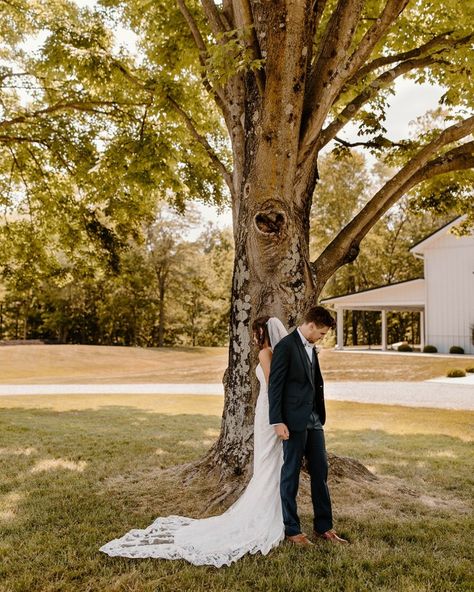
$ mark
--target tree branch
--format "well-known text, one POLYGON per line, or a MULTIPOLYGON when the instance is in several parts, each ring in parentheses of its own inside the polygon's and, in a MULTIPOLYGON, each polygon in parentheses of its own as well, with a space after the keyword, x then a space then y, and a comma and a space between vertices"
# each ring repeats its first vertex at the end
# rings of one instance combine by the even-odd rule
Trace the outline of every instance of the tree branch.
POLYGON ((226 20, 229 25, 230 30, 235 29, 235 20, 233 8, 233 0, 222 0, 222 14, 226 20))
POLYGON ((36 143, 44 146, 48 148, 51 146, 43 139, 39 139, 25 136, 14 136, 0 135, 0 143, 36 143))
POLYGON ((214 99, 226 119, 227 111, 224 94, 222 89, 213 87, 209 81, 205 73, 206 69, 207 49, 200 31, 195 20, 183 0, 176 0, 178 7, 184 18, 192 34, 195 44, 199 51, 199 60, 202 67, 201 79, 204 86, 209 93, 214 99))
POLYGON ((368 141, 350 142, 336 136, 334 139, 335 141, 345 147, 356 147, 361 146, 369 148, 394 147, 404 147, 403 143, 394 142, 382 136, 378 136, 373 139, 368 141))
POLYGON ((436 176, 457 170, 465 170, 474 167, 474 140, 463 144, 449 151, 437 158, 430 161, 412 177, 403 188, 403 193, 405 193, 413 187, 421 182, 436 176))
POLYGON ((232 175, 218 157, 205 137, 197 131, 196 123, 172 97, 168 95, 167 98, 173 107, 180 115, 183 119, 188 129, 192 135, 204 148, 215 166, 223 176, 225 181, 228 186, 232 196, 234 192, 233 186, 232 175))
POLYGON ((81 102, 73 101, 71 102, 63 102, 57 103, 46 108, 31 112, 26 112, 22 115, 20 115, 9 120, 0 121, 0 127, 8 127, 15 124, 24 122, 42 115, 52 113, 63 110, 73 110, 96 113, 102 113, 94 107, 107 106, 118 107, 119 105, 134 106, 141 106, 143 103, 136 103, 132 102, 120 103, 113 101, 87 101, 81 102))
POLYGON ((205 61, 207 54, 207 49, 200 31, 195 20, 186 5, 184 0, 176 0, 177 5, 185 20, 191 32, 202 59, 205 61))
MULTIPOLYGON (((249 0, 241 0, 238 2, 234 2, 234 10, 237 27, 245 30, 245 44, 252 52, 254 60, 260 60, 262 57, 260 49, 260 45, 257 36, 254 23, 254 19, 252 9, 249 0)), ((265 78, 262 70, 256 70, 254 73, 260 96, 262 96, 265 88, 265 78)))
POLYGON ((138 77, 134 74, 121 62, 111 55, 107 48, 98 42, 97 43, 99 47, 107 58, 111 61, 112 65, 116 68, 122 73, 125 78, 142 88, 146 87, 146 82, 138 77))
POLYGON ((352 261, 357 257, 360 242, 385 212, 415 185, 424 180, 434 176, 455 170, 465 169, 474 166, 474 142, 469 142, 461 145, 432 160, 431 157, 445 146, 471 134, 474 130, 474 116, 446 128, 437 138, 424 147, 391 179, 383 186, 326 248, 312 265, 319 287, 323 286, 331 275, 341 266, 352 261), (324 275, 321 275, 321 269, 324 269, 324 275))
POLYGON ((380 16, 365 34, 352 56, 347 60, 346 55, 353 38, 363 5, 354 3, 349 0, 340 0, 330 20, 321 50, 312 73, 313 82, 305 99, 305 116, 308 122, 302 132, 300 147, 299 166, 308 157, 312 150, 312 146, 319 134, 329 111, 345 82, 365 60, 383 35, 407 4, 409 0, 388 0, 380 16))
POLYGON ((365 34, 352 55, 349 59, 345 67, 346 72, 345 75, 346 79, 351 77, 367 59, 378 42, 391 26, 408 4, 409 0, 387 0, 382 12, 365 34))
POLYGON ((309 81, 310 80, 312 71, 313 55, 315 47, 314 39, 318 30, 327 0, 313 0, 313 4, 311 10, 312 16, 311 41, 308 45, 307 63, 306 74, 306 80, 309 81))
POLYGON ((344 83, 343 68, 348 50, 352 42, 364 3, 357 0, 339 0, 337 7, 329 20, 319 53, 315 59, 305 94, 303 115, 298 152, 298 168, 311 154, 312 145, 319 134, 335 97, 344 83))
POLYGON ((327 4, 327 0, 313 0, 312 13, 313 11, 314 17, 314 25, 316 31, 319 26, 320 22, 326 5, 327 4))
MULTIPOLYGON (((339 75, 339 68, 342 62, 346 60, 346 54, 354 35, 355 31, 364 3, 359 0, 339 0, 326 27, 324 35, 321 42, 319 51, 314 60, 305 90, 304 117, 308 118, 309 113, 316 109, 317 112, 322 111, 321 96, 325 90, 327 95, 329 90, 334 84, 334 78, 339 75)), ((311 122, 308 122, 308 127, 311 127, 311 122)))
POLYGON ((224 14, 218 9, 213 0, 201 0, 201 4, 206 15, 208 19, 209 23, 214 35, 222 34, 226 32, 232 30, 224 14))
POLYGON ((429 56, 416 60, 408 60, 385 72, 374 80, 338 114, 334 121, 329 124, 319 135, 316 141, 314 151, 317 153, 330 141, 335 138, 341 129, 359 112, 362 107, 383 89, 391 85, 395 79, 409 71, 418 68, 422 68, 440 61, 433 56, 429 56))
POLYGON ((436 36, 426 43, 418 47, 408 51, 389 56, 382 56, 373 60, 361 68, 347 81, 342 89, 340 95, 348 89, 348 87, 356 84, 368 74, 383 66, 424 56, 425 54, 430 53, 435 49, 439 47, 439 51, 433 53, 438 53, 446 49, 455 47, 469 43, 474 38, 474 33, 458 39, 454 39, 450 36, 453 31, 449 31, 436 36))

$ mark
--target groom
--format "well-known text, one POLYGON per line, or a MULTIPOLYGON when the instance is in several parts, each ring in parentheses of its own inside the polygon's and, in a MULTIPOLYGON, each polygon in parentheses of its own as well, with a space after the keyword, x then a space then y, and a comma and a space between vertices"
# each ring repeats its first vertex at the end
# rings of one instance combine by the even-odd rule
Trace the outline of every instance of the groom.
POLYGON ((327 482, 328 467, 323 428, 325 421, 325 409, 323 387, 323 380, 314 346, 335 324, 333 317, 324 307, 316 306, 308 310, 301 325, 277 344, 273 353, 268 388, 270 424, 274 425, 275 432, 283 442, 284 461, 281 472, 280 490, 286 539, 297 545, 313 545, 302 531, 297 511, 296 496, 298 491, 300 470, 303 457, 305 457, 311 480, 311 492, 314 514, 314 538, 337 543, 348 543, 333 531, 331 502, 327 482))

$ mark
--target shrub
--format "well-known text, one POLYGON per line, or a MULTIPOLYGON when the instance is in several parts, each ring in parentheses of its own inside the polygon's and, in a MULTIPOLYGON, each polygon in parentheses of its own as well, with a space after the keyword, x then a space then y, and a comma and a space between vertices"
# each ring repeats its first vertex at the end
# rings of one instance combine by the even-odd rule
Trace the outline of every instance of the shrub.
POLYGON ((465 369, 467 373, 474 373, 474 366, 469 366, 471 367, 468 367, 465 369))
POLYGON ((454 354, 464 354, 464 350, 462 347, 458 346, 452 346, 449 351, 449 353, 454 354))
POLYGON ((452 368, 447 371, 447 377, 452 377, 450 378, 459 377, 464 377, 466 376, 466 372, 463 369, 459 368, 452 368))
POLYGON ((396 351, 403 352, 411 352, 413 351, 412 347, 408 344, 406 343, 402 343, 398 348, 398 350, 396 351))
POLYGON ((437 353, 438 351, 436 347, 437 346, 429 345, 425 345, 423 349, 423 353, 437 353))

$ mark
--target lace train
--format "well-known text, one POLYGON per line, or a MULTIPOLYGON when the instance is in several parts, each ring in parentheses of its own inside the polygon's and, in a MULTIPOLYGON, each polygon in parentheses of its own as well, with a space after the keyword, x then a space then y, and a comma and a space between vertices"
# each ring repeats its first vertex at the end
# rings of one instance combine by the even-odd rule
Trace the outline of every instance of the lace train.
POLYGON ((195 519, 175 515, 157 518, 153 523, 143 530, 133 529, 119 539, 114 539, 99 549, 110 556, 118 556, 132 558, 144 558, 183 559, 195 565, 211 565, 218 567, 229 565, 247 553, 253 554, 259 552, 265 555, 284 539, 284 531, 279 490, 279 479, 283 459, 282 446, 268 422, 268 397, 262 369, 257 365, 257 376, 260 382, 260 391, 256 407, 254 426, 254 470, 252 478, 242 495, 227 511, 220 515, 203 519, 195 519))

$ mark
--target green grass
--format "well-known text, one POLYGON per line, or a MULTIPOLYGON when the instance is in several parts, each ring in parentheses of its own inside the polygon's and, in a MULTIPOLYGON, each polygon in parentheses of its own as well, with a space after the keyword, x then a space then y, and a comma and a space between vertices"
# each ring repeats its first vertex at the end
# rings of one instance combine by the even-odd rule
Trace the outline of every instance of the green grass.
MULTIPOLYGON (((472 464, 472 413, 335 402, 329 402, 328 448, 335 453, 359 458, 380 478, 374 483, 342 481, 331 483, 337 530, 353 541, 349 547, 333 547, 321 543, 309 550, 291 548, 285 543, 266 556, 247 556, 229 568, 193 567, 182 561, 111 559, 97 550, 103 543, 133 528, 143 528, 159 515, 175 513, 197 516, 206 514, 200 498, 212 492, 212 483, 196 483, 186 486, 166 468, 201 457, 218 434, 220 409, 217 397, 119 397, 12 397, 0 403, 0 582, 0 592, 183 592, 323 591, 328 592, 448 592, 472 590, 472 464)), ((311 518, 307 491, 303 490, 299 504, 305 528, 310 529, 311 518)))

